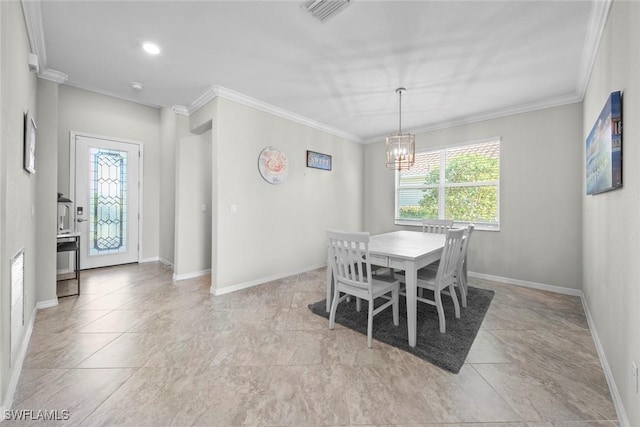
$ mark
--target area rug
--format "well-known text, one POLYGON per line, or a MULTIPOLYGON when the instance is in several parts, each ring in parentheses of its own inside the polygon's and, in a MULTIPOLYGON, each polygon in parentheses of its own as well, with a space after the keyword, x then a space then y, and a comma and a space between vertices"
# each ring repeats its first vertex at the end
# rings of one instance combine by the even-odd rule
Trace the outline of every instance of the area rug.
MULTIPOLYGON (((417 313, 417 339, 415 348, 409 346, 406 317, 406 305, 404 297, 400 297, 400 326, 393 325, 391 308, 386 309, 374 317, 373 328, 374 348, 376 340, 389 344, 430 362, 439 367, 457 374, 462 367, 494 295, 494 291, 468 287, 467 308, 461 308, 461 319, 455 319, 453 302, 449 296, 442 296, 446 320, 446 334, 439 333, 439 324, 436 307, 418 302, 417 313)), ((343 301, 339 304, 336 314, 336 322, 344 326, 366 335, 367 331, 367 302, 363 300, 361 312, 355 310, 355 298, 350 302, 343 301)), ((308 305, 312 312, 328 319, 330 314, 326 312, 325 300, 308 305)))

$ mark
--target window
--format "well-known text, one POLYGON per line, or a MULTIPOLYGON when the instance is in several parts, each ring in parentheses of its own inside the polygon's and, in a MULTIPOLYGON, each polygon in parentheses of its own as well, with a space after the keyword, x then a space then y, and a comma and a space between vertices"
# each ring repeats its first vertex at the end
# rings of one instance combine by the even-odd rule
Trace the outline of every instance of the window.
POLYGON ((447 148, 435 151, 416 153, 414 165, 408 170, 396 172, 396 224, 411 224, 412 220, 440 218, 453 220, 458 223, 474 223, 479 229, 499 229, 500 140, 494 140, 486 142, 447 148))

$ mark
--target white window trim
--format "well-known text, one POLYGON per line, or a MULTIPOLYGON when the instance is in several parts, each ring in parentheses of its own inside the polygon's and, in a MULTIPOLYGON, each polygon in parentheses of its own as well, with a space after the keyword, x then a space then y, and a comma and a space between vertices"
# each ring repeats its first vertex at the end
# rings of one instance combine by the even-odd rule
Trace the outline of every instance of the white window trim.
MULTIPOLYGON (((401 188, 410 188, 421 189, 434 188, 438 189, 439 214, 439 218, 444 218, 445 204, 444 189, 450 187, 460 187, 497 186, 497 191, 498 218, 497 223, 491 223, 473 222, 476 231, 500 231, 501 223, 501 202, 500 179, 495 181, 475 183, 455 183, 457 184, 445 183, 446 161, 445 156, 440 156, 440 182, 445 182, 444 186, 440 184, 417 184, 404 186, 401 188)), ((422 223, 420 219, 403 219, 397 218, 399 207, 399 194, 398 190, 399 186, 400 173, 396 169, 394 177, 395 206, 394 209, 394 225, 401 226, 418 227, 422 228, 422 223)), ((437 152, 468 145, 473 145, 498 141, 502 149, 502 141, 500 137, 485 139, 461 143, 453 145, 418 151, 416 154, 437 152)), ((472 222, 454 221, 454 227, 458 228, 466 226, 472 222)), ((501 178, 502 174, 501 164, 502 160, 502 150, 501 148, 498 163, 501 178)))

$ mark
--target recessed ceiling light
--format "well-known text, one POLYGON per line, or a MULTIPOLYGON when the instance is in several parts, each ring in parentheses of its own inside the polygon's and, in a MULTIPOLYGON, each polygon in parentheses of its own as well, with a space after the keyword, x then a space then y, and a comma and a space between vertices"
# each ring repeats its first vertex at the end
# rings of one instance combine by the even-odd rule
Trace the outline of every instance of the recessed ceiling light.
POLYGON ((152 55, 157 55, 161 52, 159 46, 154 43, 149 42, 145 42, 142 47, 148 53, 152 55))
POLYGON ((131 82, 131 87, 136 90, 141 90, 143 89, 143 85, 137 82, 131 82))

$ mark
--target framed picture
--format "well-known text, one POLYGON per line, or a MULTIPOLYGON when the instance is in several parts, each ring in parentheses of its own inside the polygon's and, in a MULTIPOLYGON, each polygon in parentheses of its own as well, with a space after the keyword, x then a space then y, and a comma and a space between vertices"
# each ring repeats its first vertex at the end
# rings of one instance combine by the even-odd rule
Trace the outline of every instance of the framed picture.
POLYGON ((332 156, 330 155, 320 153, 308 150, 307 151, 307 167, 315 168, 325 170, 332 171, 332 156))
POLYGON ((622 187, 622 99, 621 92, 617 91, 610 94, 610 95, 586 140, 586 194, 591 195, 601 193, 622 187))
POLYGON ((33 174, 36 172, 35 167, 36 135, 37 128, 34 120, 30 112, 28 110, 24 117, 24 169, 33 174))

